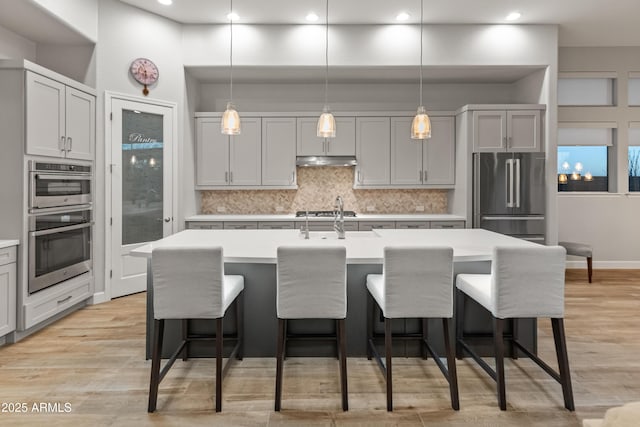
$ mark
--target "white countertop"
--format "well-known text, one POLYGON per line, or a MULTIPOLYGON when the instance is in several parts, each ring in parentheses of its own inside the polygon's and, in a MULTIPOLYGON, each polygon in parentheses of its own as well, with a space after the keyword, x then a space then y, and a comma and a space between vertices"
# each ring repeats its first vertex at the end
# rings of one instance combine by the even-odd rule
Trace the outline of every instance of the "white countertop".
POLYGON ((451 246, 454 250, 454 261, 487 261, 491 259, 492 251, 495 246, 530 246, 536 244, 483 229, 452 229, 394 230, 390 229, 360 232, 346 232, 346 240, 337 240, 335 232, 311 232, 311 239, 305 241, 298 230, 186 230, 131 251, 131 256, 150 257, 153 249, 165 245, 196 246, 223 246, 225 262, 238 263, 260 263, 275 264, 277 247, 285 245, 303 246, 327 246, 338 245, 347 247, 347 264, 381 264, 383 260, 383 247, 392 245, 401 246, 451 246))
POLYGON ((20 245, 18 240, 0 240, 0 249, 6 248, 8 247, 20 245))
MULTIPOLYGON (((361 220, 372 221, 464 221, 465 217, 457 215, 447 214, 357 214, 357 217, 345 217, 345 221, 357 221, 361 220)), ((295 217, 295 214, 283 214, 279 215, 275 214, 255 215, 231 214, 214 214, 212 215, 196 215, 185 218, 185 221, 265 221, 285 221, 304 220, 304 217, 295 217)), ((309 217, 309 221, 332 221, 333 217, 309 217)))

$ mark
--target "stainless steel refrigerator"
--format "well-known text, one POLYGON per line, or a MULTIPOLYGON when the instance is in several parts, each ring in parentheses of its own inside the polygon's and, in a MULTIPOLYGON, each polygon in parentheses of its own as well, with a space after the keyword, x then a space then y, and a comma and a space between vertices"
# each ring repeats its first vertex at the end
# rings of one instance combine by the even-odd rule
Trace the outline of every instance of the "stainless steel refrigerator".
POLYGON ((486 229, 543 244, 545 243, 545 153, 474 153, 473 214, 473 227, 486 229))

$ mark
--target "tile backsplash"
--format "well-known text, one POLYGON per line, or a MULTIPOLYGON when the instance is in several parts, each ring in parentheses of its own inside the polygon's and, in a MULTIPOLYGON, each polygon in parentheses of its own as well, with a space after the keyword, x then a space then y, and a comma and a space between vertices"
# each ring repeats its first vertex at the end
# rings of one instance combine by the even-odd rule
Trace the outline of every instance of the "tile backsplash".
POLYGON ((342 196, 345 210, 352 210, 358 213, 399 214, 419 213, 438 214, 447 213, 447 190, 419 189, 407 189, 371 190, 353 189, 355 167, 297 167, 298 190, 245 190, 201 191, 201 214, 285 214, 294 213, 299 210, 332 210, 336 196, 342 196))

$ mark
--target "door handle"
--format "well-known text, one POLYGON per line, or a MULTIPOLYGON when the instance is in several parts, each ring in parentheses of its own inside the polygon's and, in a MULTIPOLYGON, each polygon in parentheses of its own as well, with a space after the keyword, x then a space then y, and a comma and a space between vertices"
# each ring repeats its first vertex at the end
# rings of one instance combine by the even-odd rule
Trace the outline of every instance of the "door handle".
POLYGON ((520 173, 520 159, 515 159, 515 170, 516 168, 515 175, 515 207, 518 208, 520 207, 520 178, 521 180, 520 173))
POLYGON ((164 220, 165 223, 167 223, 171 221, 171 217, 165 217, 164 220))
POLYGON ((62 151, 66 151, 66 138, 63 136, 60 137, 59 146, 59 150, 62 151))
POLYGON ((225 183, 228 183, 229 182, 228 175, 230 173, 226 172, 225 173, 225 183))
POLYGON ((325 153, 328 154, 330 153, 330 140, 326 139, 325 138, 326 144, 325 153))
POLYGON ((294 170, 291 175, 291 184, 294 184, 295 182, 295 176, 296 172, 294 170))
POLYGON ((506 177, 505 181, 506 189, 506 207, 514 207, 513 198, 514 198, 513 189, 514 170, 513 169, 513 159, 508 159, 505 161, 506 173, 506 177))
POLYGON ((71 137, 67 137, 68 147, 67 151, 71 152, 72 150, 72 139, 71 137))
POLYGON ((231 170, 229 173, 229 180, 231 184, 233 181, 233 173, 231 170))
POLYGON ((428 173, 426 169, 423 173, 423 183, 426 183, 427 181, 428 173))

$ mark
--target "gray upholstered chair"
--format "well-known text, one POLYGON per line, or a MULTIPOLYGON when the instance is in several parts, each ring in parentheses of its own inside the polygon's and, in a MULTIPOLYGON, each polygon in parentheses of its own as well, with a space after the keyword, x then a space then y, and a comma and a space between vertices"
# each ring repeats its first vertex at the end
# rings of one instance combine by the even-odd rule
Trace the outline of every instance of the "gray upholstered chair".
POLYGON ((188 354, 188 342, 194 339, 202 339, 207 337, 189 335, 187 319, 216 319, 215 341, 216 345, 216 412, 221 412, 222 392, 222 378, 234 356, 242 360, 243 320, 243 301, 244 277, 237 275, 224 275, 223 252, 221 247, 195 247, 165 246, 153 250, 152 255, 154 326, 152 350, 152 361, 148 412, 153 412, 156 408, 159 384, 173 364, 180 353, 186 361, 188 354), (165 319, 183 319, 183 340, 161 371, 160 369, 165 319), (223 370, 223 318, 228 308, 235 300, 236 304, 236 316, 237 334, 234 338, 236 343, 223 370))
POLYGON ((592 249, 591 245, 586 244, 582 243, 561 241, 557 245, 564 247, 566 251, 567 255, 580 256, 585 257, 587 262, 588 278, 588 282, 592 284, 592 249))
POLYGON ((422 341, 424 355, 429 352, 449 383, 452 409, 459 410, 459 402, 454 350, 450 342, 449 320, 453 315, 453 249, 449 247, 384 247, 384 257, 383 274, 368 274, 366 284, 369 294, 368 302, 370 306, 367 321, 367 350, 368 358, 375 356, 386 380, 387 410, 393 411, 392 388, 392 319, 418 318, 422 320, 422 336, 418 338, 422 341), (426 331, 427 318, 442 318, 444 341, 448 367, 444 365, 427 340, 426 331), (375 316, 375 307, 372 300, 376 302, 384 318, 385 363, 376 349, 373 324, 375 316))
POLYGON ((561 384, 566 408, 573 411, 574 405, 563 320, 564 314, 564 282, 566 253, 563 247, 557 246, 547 247, 542 245, 533 247, 496 247, 493 252, 491 274, 459 274, 456 279, 457 293, 457 336, 461 349, 469 353, 490 376, 496 381, 499 406, 502 410, 506 410, 506 398, 504 368, 504 338, 510 338, 514 347, 522 351, 561 384), (465 295, 474 300, 492 314, 494 326, 493 331, 495 358, 495 371, 474 352, 466 342, 463 335, 465 295), (559 374, 519 342, 517 338, 517 318, 551 318, 552 326, 559 369, 559 374), (505 337, 503 333, 506 319, 512 319, 513 337, 505 337))
POLYGON ((282 396, 282 384, 284 356, 287 339, 287 321, 294 319, 336 319, 336 337, 340 367, 342 406, 344 411, 348 411, 347 371, 346 356, 345 322, 347 310, 346 281, 346 247, 306 247, 284 246, 277 249, 277 310, 278 324, 275 411, 280 411, 282 396))

